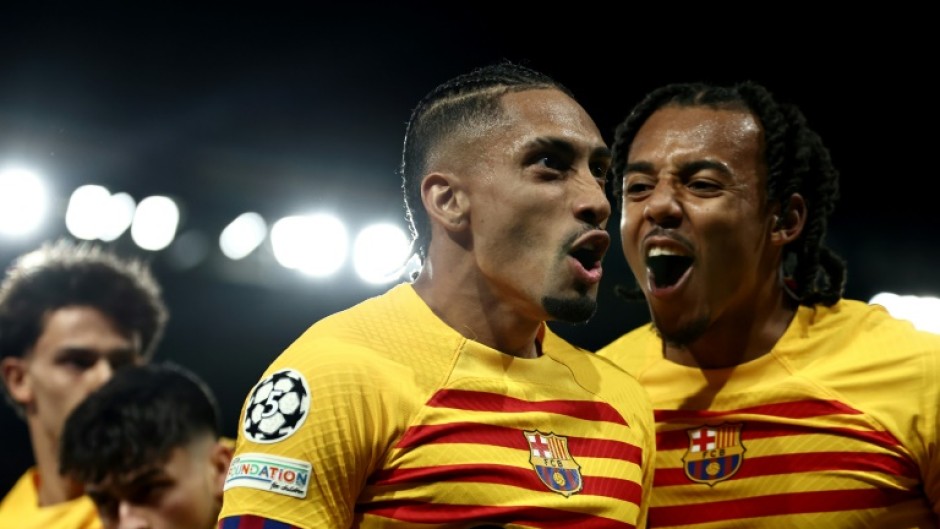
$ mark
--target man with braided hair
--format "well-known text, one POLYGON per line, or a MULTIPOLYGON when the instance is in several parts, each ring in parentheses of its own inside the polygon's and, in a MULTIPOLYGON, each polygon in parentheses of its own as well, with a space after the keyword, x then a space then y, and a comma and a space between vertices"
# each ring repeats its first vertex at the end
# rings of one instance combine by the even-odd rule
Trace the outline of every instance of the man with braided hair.
POLYGON ((546 321, 584 322, 594 314, 602 258, 610 243, 604 227, 611 211, 604 190, 610 153, 595 123, 564 87, 544 75, 513 63, 500 63, 463 74, 435 88, 414 108, 406 133, 401 171, 407 211, 423 265, 415 280, 314 324, 269 367, 246 399, 220 517, 220 529, 274 528, 523 527, 643 528, 655 447, 652 412, 647 396, 635 380, 607 360, 566 343, 546 326, 546 321))
POLYGON ((843 298, 845 263, 824 244, 827 222, 838 194, 838 176, 826 147, 796 107, 777 102, 766 88, 751 81, 734 85, 672 84, 650 92, 618 128, 613 149, 614 188, 621 190, 623 252, 640 288, 629 293, 648 302, 652 322, 629 332, 598 352, 634 374, 651 394, 657 423, 657 466, 650 510, 650 527, 708 527, 937 528, 940 507, 940 447, 937 434, 940 393, 940 336, 919 331, 907 322, 893 318, 881 307, 843 298))
POLYGON ((84 494, 81 483, 59 473, 59 443, 66 417, 82 400, 108 380, 115 370, 150 359, 162 334, 167 318, 167 311, 158 285, 147 266, 142 261, 121 258, 99 246, 88 243, 75 243, 65 239, 47 244, 22 256, 9 268, 0 286, 0 371, 7 400, 25 420, 29 432, 35 465, 27 470, 0 504, 0 529, 84 529, 101 527, 94 505, 84 494))

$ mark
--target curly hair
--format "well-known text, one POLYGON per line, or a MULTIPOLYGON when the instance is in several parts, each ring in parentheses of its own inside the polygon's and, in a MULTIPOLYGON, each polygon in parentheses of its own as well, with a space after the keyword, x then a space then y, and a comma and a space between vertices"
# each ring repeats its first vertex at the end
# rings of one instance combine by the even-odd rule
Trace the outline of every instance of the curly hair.
POLYGON ((202 435, 220 436, 218 404, 207 384, 192 372, 176 364, 167 363, 128 367, 119 371, 100 388, 80 403, 67 419, 60 442, 60 472, 84 482, 99 483, 109 476, 127 474, 167 461, 173 449, 184 446, 202 435))
POLYGON ((406 129, 400 169, 406 216, 413 239, 412 251, 425 261, 430 240, 430 220, 422 204, 420 187, 430 157, 438 146, 455 135, 498 120, 501 115, 500 98, 508 93, 537 89, 556 89, 573 98, 571 91, 548 76, 524 66, 506 60, 498 63, 478 68, 468 73, 457 76, 437 86, 422 99, 412 111, 406 129))
MULTIPOLYGON (((141 343, 141 355, 147 359, 151 357, 162 335, 168 316, 168 312, 161 295, 161 289, 147 266, 139 260, 121 258, 96 245, 63 239, 45 244, 38 249, 19 257, 8 270, 0 286, 0 358, 24 355, 33 347, 43 331, 45 318, 51 311, 70 306, 86 306, 95 308, 112 320, 123 333, 139 336, 141 343)), ((19 410, 18 405, 6 394, 7 399, 19 410)))
MULTIPOLYGON (((707 107, 715 109, 742 110, 752 113, 763 126, 766 146, 765 161, 767 167, 766 202, 780 206, 780 219, 785 218, 789 208, 789 198, 797 192, 804 198, 807 206, 807 223, 799 238, 785 246, 782 258, 788 290, 801 305, 811 306, 817 304, 832 305, 843 296, 846 278, 846 266, 842 258, 824 244, 828 220, 835 207, 839 192, 839 174, 833 164, 828 150, 817 133, 809 128, 802 112, 794 105, 777 102, 767 88, 753 81, 745 81, 729 86, 719 86, 703 83, 678 83, 666 85, 649 93, 617 128, 612 151, 612 172, 615 194, 622 202, 622 180, 630 147, 639 129, 655 111, 665 106, 682 107, 707 107)), ((642 299, 642 294, 637 289, 630 291, 619 289, 621 294, 634 299, 642 299)))

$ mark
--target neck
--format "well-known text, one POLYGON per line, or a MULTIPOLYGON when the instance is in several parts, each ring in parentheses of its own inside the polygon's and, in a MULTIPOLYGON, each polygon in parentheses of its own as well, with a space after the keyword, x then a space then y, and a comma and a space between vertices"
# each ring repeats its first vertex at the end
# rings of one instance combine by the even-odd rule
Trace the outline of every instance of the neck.
POLYGON ((486 281, 480 280, 470 273, 461 273, 460 265, 438 268, 447 272, 436 275, 434 263, 429 259, 414 284, 415 290, 422 299, 441 320, 465 337, 507 354, 522 358, 534 358, 538 356, 536 340, 543 321, 537 318, 526 317, 517 306, 500 298, 486 281))
POLYGON ((706 369, 716 369, 733 367, 762 357, 771 352, 781 337, 786 331, 796 312, 796 304, 780 289, 773 285, 771 292, 761 298, 769 301, 722 313, 709 323, 707 329, 699 336, 689 343, 679 344, 664 343, 664 357, 681 365, 706 369))
POLYGON ((46 432, 36 424, 30 423, 29 428, 38 477, 37 482, 37 493, 39 505, 43 507, 54 505, 80 497, 83 493, 83 489, 80 484, 71 479, 61 475, 59 471, 58 438, 46 432))

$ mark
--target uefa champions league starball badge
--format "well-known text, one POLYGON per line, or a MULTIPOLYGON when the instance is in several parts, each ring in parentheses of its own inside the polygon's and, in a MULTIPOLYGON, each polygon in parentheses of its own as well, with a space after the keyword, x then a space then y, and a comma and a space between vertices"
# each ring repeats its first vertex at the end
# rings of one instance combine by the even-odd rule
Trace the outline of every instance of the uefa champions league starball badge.
POLYGON ((306 380, 298 371, 291 369, 283 369, 266 377, 257 384, 250 395, 243 423, 243 431, 246 438, 257 443, 272 443, 281 441, 295 433, 304 422, 308 414, 310 405, 310 391, 306 380))

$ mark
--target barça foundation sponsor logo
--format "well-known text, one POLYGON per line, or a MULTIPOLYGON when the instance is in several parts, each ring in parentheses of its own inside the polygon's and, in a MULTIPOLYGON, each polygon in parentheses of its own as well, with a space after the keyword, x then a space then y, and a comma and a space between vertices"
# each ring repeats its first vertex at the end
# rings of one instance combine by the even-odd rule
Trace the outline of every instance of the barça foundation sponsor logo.
POLYGON ((580 466, 569 453, 567 437, 559 436, 552 433, 547 434, 537 431, 523 431, 530 449, 530 462, 542 483, 551 490, 568 497, 581 491, 583 487, 583 482, 580 470, 580 466))
POLYGON ((689 447, 683 459, 686 476, 692 481, 712 486, 716 483, 732 477, 740 468, 743 462, 743 455, 746 450, 741 440, 742 423, 731 424, 709 425, 687 430, 690 443, 689 447))
POLYGON ((262 490, 299 498, 306 498, 311 468, 311 464, 307 462, 298 460, 257 453, 246 453, 235 457, 231 463, 225 483, 224 490, 241 487, 262 490))

